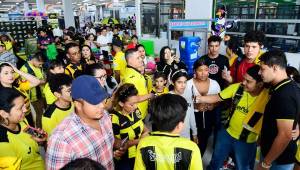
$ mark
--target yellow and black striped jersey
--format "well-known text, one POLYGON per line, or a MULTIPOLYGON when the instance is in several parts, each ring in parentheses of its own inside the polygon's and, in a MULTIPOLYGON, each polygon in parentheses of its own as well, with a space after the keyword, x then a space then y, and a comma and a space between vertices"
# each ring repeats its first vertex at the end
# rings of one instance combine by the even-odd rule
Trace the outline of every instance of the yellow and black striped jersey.
MULTIPOLYGON (((112 118, 112 123, 114 135, 116 138, 124 140, 127 136, 129 141, 130 140, 139 139, 144 129, 144 124, 142 120, 142 116, 139 110, 137 109, 136 111, 128 115, 124 115, 121 113, 117 111, 113 110, 111 114, 112 118)), ((136 146, 132 146, 128 148, 128 152, 123 156, 127 156, 129 158, 134 158, 136 154, 136 146)))
POLYGON ((64 118, 68 116, 72 113, 74 112, 74 107, 72 103, 69 104, 71 105, 67 108, 62 108, 58 107, 54 102, 52 105, 48 106, 42 117, 42 127, 47 133, 49 138, 55 128, 62 122, 64 118))
POLYGON ((12 131, 9 129, 5 127, 0 125, 0 167, 12 167, 16 168, 18 167, 22 170, 43 170, 45 169, 44 165, 44 161, 41 156, 40 154, 39 147, 36 141, 34 141, 30 135, 24 132, 23 131, 27 125, 26 120, 25 118, 25 120, 21 122, 18 124, 19 130, 17 131, 12 131), (3 160, 3 158, 10 158, 10 162, 9 159, 3 160))
POLYGON ((200 151, 197 145, 193 142, 185 138, 180 137, 179 134, 174 134, 162 132, 153 132, 149 134, 151 135, 140 140, 137 151, 135 162, 134 170, 203 170, 200 151))

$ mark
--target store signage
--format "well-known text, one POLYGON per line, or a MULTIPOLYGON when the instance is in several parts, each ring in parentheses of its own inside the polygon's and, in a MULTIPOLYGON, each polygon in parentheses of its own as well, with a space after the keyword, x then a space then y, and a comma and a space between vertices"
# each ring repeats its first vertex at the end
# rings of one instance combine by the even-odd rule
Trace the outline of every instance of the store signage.
POLYGON ((169 23, 169 29, 198 29, 208 28, 208 21, 198 20, 170 20, 169 23))

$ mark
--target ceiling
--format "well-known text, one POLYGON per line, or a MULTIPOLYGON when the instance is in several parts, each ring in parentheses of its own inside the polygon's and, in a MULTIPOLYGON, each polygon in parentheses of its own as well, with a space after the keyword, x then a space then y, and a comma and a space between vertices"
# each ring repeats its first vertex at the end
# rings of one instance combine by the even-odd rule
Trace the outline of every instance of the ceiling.
MULTIPOLYGON (((25 0, 0 0, 0 12, 8 12, 12 9, 14 9, 17 7, 21 9, 21 11, 24 7, 23 5, 25 0)), ((82 5, 87 3, 90 5, 99 5, 107 3, 110 3, 116 0, 72 0, 73 8, 76 8, 82 5)), ((47 5, 60 5, 62 4, 62 0, 44 0, 46 6, 47 5)), ((36 7, 36 0, 27 0, 28 2, 32 7, 34 10, 36 7)), ((119 0, 119 2, 124 2, 127 4, 134 4, 134 0, 119 0)))
MULTIPOLYGON (((259 3, 271 3, 286 4, 298 4, 300 1, 300 0, 258 0, 259 3)), ((229 5, 227 4, 238 3, 254 3, 257 1, 255 0, 218 0, 219 3, 223 3, 229 5)))

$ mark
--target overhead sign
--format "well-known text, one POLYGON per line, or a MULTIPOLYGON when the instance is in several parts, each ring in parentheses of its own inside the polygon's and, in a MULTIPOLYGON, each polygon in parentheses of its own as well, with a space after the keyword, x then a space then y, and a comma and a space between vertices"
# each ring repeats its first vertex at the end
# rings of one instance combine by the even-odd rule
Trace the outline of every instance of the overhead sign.
POLYGON ((169 29, 173 30, 176 29, 199 29, 208 28, 209 24, 208 25, 208 21, 198 20, 169 20, 169 29))

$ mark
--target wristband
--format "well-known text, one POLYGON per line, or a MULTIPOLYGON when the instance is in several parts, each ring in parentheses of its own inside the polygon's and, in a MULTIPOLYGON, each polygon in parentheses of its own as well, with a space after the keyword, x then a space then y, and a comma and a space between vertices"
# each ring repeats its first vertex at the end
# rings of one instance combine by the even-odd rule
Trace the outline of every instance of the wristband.
POLYGON ((272 164, 268 164, 263 161, 262 160, 261 165, 262 167, 266 169, 267 169, 271 168, 272 164))

